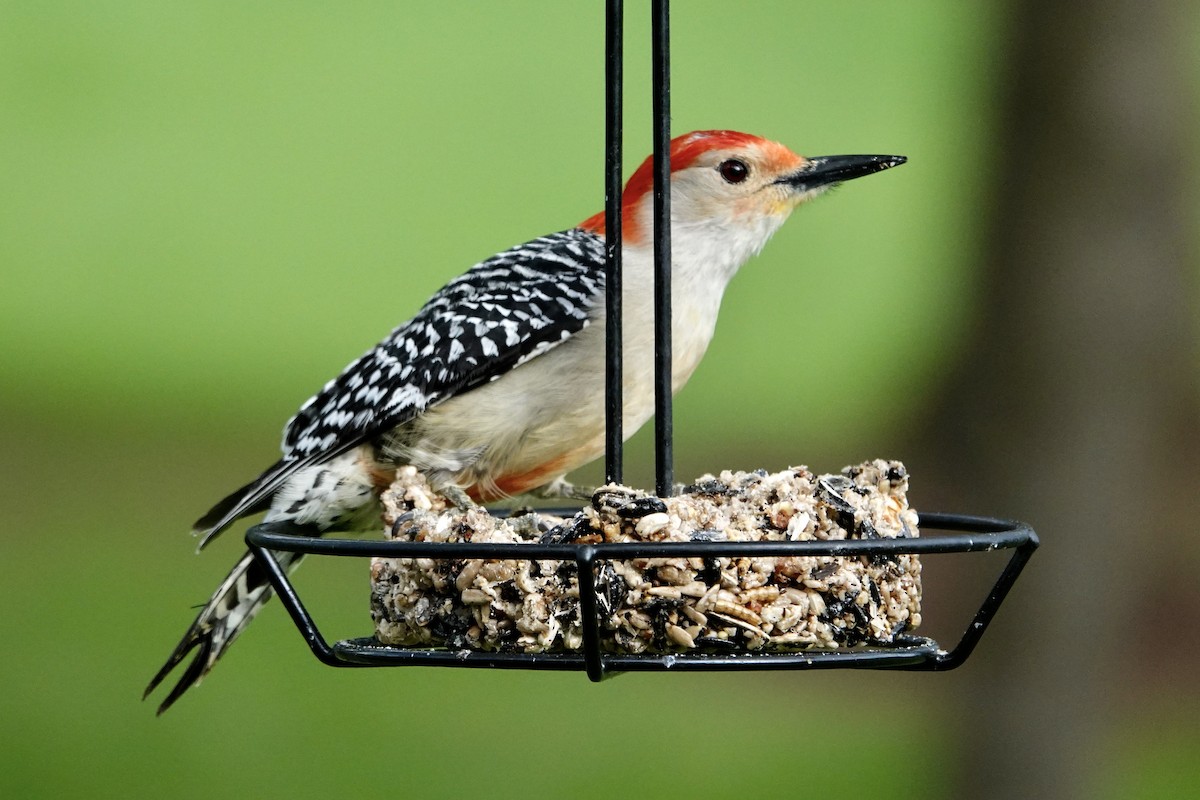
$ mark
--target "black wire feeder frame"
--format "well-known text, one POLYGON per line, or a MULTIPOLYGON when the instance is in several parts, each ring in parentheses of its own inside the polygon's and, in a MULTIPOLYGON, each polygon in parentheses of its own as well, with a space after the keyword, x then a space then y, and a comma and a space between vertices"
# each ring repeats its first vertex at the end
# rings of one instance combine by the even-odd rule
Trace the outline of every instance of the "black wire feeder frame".
MULTIPOLYGON (((244 537, 252 554, 267 572, 270 582, 317 659, 335 667, 443 666, 585 671, 593 682, 624 671, 719 671, 761 669, 846 668, 942 671, 958 667, 969 657, 1039 542, 1034 530, 1022 522, 966 515, 919 513, 921 532, 940 531, 934 538, 760 542, 706 541, 691 542, 551 543, 453 543, 315 538, 284 533, 268 525, 252 526, 244 537), (1014 551, 957 644, 948 652, 930 637, 898 636, 894 644, 852 648, 743 652, 615 653, 602 650, 600 602, 595 578, 597 563, 617 559, 677 557, 773 557, 806 556, 861 557, 983 552, 1002 549, 1014 551), (381 645, 372 637, 327 643, 277 559, 274 550, 324 556, 451 559, 557 560, 577 565, 583 646, 579 651, 536 653, 479 651, 381 645)), ((654 143, 655 394, 656 492, 662 498, 673 492, 671 376, 670 213, 669 0, 651 0, 654 143)), ((623 448, 622 415, 621 254, 623 1, 606 0, 606 361, 606 481, 621 483, 623 448)))

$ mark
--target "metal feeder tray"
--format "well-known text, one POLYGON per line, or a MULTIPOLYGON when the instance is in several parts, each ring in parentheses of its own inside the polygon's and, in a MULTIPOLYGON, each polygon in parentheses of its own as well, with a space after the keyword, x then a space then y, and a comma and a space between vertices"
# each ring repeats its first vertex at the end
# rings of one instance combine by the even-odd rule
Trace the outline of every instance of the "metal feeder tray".
POLYGON ((328 666, 343 667, 427 666, 585 671, 593 682, 624 671, 719 671, 765 669, 853 668, 945 671, 965 663, 1038 544, 1036 532, 1023 522, 955 514, 919 514, 921 531, 959 531, 923 538, 907 539, 770 542, 635 542, 584 544, 453 543, 314 538, 284 533, 267 526, 253 526, 244 537, 252 553, 267 572, 272 586, 316 657, 328 666), (622 654, 601 650, 601 626, 594 575, 597 561, 653 557, 840 556, 874 556, 984 552, 1007 548, 1014 552, 958 642, 949 652, 929 637, 902 636, 896 645, 831 649, 718 653, 689 651, 669 654, 622 654), (593 580, 579 580, 583 648, 577 652, 524 653, 385 646, 368 637, 327 643, 272 551, 284 551, 324 556, 573 561, 580 576, 593 575, 593 580))

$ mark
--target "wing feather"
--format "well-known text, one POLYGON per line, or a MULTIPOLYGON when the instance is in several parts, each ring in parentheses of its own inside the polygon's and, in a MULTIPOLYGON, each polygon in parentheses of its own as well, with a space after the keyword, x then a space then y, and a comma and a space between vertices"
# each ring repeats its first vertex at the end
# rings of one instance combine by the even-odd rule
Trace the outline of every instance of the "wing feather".
POLYGON ((197 529, 207 533, 206 541, 237 518, 263 508, 271 495, 299 468, 326 460, 413 418, 438 403, 479 386, 544 353, 582 330, 602 299, 604 282, 604 238, 578 228, 531 240, 480 263, 436 293, 414 318, 393 330, 389 336, 352 363, 299 409, 285 426, 282 445, 283 458, 248 485, 228 497, 197 522, 197 529))

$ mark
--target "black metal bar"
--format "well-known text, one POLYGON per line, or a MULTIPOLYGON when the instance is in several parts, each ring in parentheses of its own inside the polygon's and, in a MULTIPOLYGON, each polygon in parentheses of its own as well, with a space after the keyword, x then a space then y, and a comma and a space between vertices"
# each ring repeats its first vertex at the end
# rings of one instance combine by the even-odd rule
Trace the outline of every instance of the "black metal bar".
POLYGON ((251 534, 256 528, 252 527, 246 534, 247 543, 251 552, 265 569, 269 581, 311 650, 322 663, 333 666, 345 666, 320 633, 314 621, 297 595, 293 586, 273 554, 252 539, 251 534))
MULTIPOLYGON (((895 647, 864 648, 851 651, 813 650, 801 652, 694 653, 631 655, 608 653, 602 655, 606 678, 619 672, 769 670, 820 668, 856 668, 863 669, 902 668, 907 665, 925 663, 937 655, 937 643, 928 638, 914 637, 895 647)), ((337 656, 356 666, 421 666, 579 671, 586 669, 586 656, 580 653, 522 653, 471 651, 450 651, 443 649, 389 647, 367 638, 337 642, 333 648, 337 656)))
POLYGON ((927 668, 940 671, 955 669, 967 660, 980 640, 1010 590, 1033 553, 1040 544, 1035 532, 1026 526, 1028 536, 1027 541, 1019 546, 1012 556, 957 645, 948 653, 943 652, 930 662, 927 668))
POLYGON ((672 315, 671 292, 670 181, 670 67, 669 44, 669 0, 652 0, 652 60, 654 139, 654 202, 655 408, 656 493, 662 498, 673 493, 673 436, 671 327, 672 315))
POLYGON ((965 534, 929 536, 919 538, 782 541, 615 542, 590 545, 535 543, 522 544, 462 542, 426 542, 402 540, 320 539, 282 534, 252 527, 247 533, 247 541, 270 549, 320 555, 353 557, 464 558, 576 561, 582 547, 595 547, 597 559, 678 557, 883 556, 979 552, 1020 547, 1029 540, 1032 530, 1022 523, 992 518, 927 513, 919 515, 919 525, 926 530, 973 530, 965 534))
POLYGON ((605 478, 607 483, 621 483, 623 474, 623 361, 621 319, 622 265, 621 257, 622 237, 622 203, 623 19, 623 0, 608 0, 606 12, 606 82, 605 211, 606 345, 605 386, 606 436, 605 478))
POLYGON ((595 547, 588 545, 579 548, 576 559, 584 658, 585 670, 590 680, 597 682, 603 679, 605 671, 604 659, 601 650, 598 603, 596 594, 594 564, 596 553, 595 547))
MULTIPOLYGON (((638 542, 603 543, 595 545, 597 559, 615 559, 685 557, 709 558, 713 557, 870 556, 920 555, 977 552, 1014 548, 1026 540, 1022 533, 996 533, 983 535, 964 534, 914 539, 791 541, 758 541, 638 542)), ((577 560, 580 545, 566 544, 383 541, 377 540, 327 539, 316 540, 274 533, 254 534, 253 540, 270 549, 330 556, 364 557, 474 559, 577 560)))
POLYGON ((726 671, 756 669, 854 668, 871 669, 887 667, 892 668, 928 660, 937 652, 937 643, 929 639, 919 639, 919 643, 895 647, 864 648, 855 650, 818 650, 758 653, 752 652, 722 654, 702 653, 697 654, 685 653, 647 656, 619 654, 605 654, 606 669, 615 672, 676 671, 726 671))

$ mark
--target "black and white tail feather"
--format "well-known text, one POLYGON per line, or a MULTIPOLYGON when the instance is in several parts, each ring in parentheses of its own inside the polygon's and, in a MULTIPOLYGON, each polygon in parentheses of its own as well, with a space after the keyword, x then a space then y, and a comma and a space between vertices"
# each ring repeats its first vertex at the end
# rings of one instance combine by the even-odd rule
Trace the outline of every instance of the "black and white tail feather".
MULTIPOLYGON (((197 685, 254 617, 270 597, 272 592, 262 566, 247 551, 222 582, 163 666, 150 682, 143 697, 149 695, 159 684, 193 649, 197 649, 196 655, 186 668, 178 681, 158 708, 159 715, 169 708, 190 686, 197 685)), ((291 553, 280 553, 277 557, 282 567, 290 571, 299 563, 300 555, 291 553)))
MULTIPOLYGON (((316 536, 369 517, 376 499, 363 478, 351 478, 360 445, 377 454, 375 443, 437 403, 493 380, 558 345, 585 327, 603 295, 604 241, 601 236, 578 228, 528 242, 484 261, 444 287, 411 319, 350 365, 303 406, 284 428, 283 457, 250 483, 221 500, 195 524, 201 548, 237 520, 267 510, 264 522, 289 525, 294 530, 316 536)), ((145 691, 146 697, 195 649, 195 655, 157 711, 161 714, 190 687, 199 683, 273 594, 261 565, 247 552, 221 583, 145 691)), ((280 553, 281 566, 293 570, 301 560, 297 554, 280 553)))

